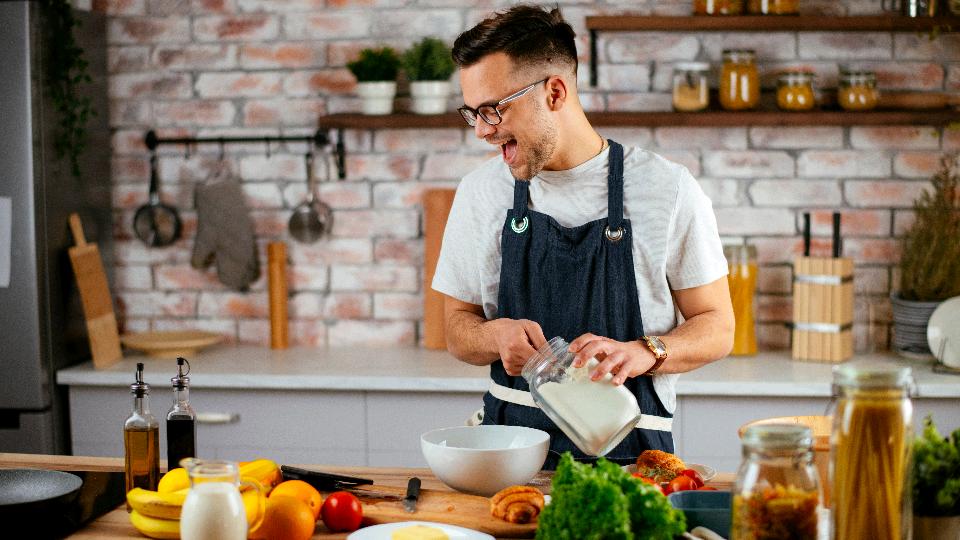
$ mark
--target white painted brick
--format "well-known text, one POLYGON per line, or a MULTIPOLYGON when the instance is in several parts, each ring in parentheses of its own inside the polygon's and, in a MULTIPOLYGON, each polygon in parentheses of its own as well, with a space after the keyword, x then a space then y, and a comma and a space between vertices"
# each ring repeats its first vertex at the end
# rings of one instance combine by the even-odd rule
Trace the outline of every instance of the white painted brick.
POLYGON ((167 70, 182 71, 189 71, 198 70, 209 71, 231 69, 237 67, 237 45, 212 45, 194 44, 192 45, 163 45, 155 47, 150 61, 154 67, 167 70))
POLYGON ((776 60, 789 60, 797 57, 796 35, 792 33, 780 32, 765 33, 747 32, 739 32, 737 33, 705 33, 701 39, 703 51, 711 62, 722 63, 722 50, 727 49, 751 49, 757 52, 757 61, 776 60))
POLYGON ((960 35, 950 33, 940 34, 932 41, 926 33, 918 34, 905 32, 894 34, 894 54, 897 59, 916 60, 928 60, 933 59, 947 61, 960 61, 960 35))
POLYGON ((747 235, 774 234, 789 235, 795 233, 794 215, 792 210, 784 209, 740 208, 715 208, 720 235, 747 235))
POLYGON ((757 148, 787 149, 796 148, 843 148, 843 127, 826 127, 814 126, 792 127, 778 126, 776 127, 754 127, 750 129, 750 140, 752 145, 757 148))
POLYGON ((289 127, 297 126, 308 127, 315 125, 317 117, 326 113, 326 102, 321 98, 290 98, 288 99, 277 99, 247 100, 243 106, 243 124, 249 126, 263 126, 272 128, 278 125, 289 127))
POLYGON ((256 183, 243 183, 242 188, 244 193, 247 206, 253 208, 283 208, 283 198, 277 184, 266 182, 258 182, 256 183))
POLYGON ((837 32, 803 32, 798 34, 799 57, 809 59, 841 59, 845 60, 862 59, 871 60, 892 58, 892 35, 888 33, 856 32, 845 33, 837 32))
POLYGON ((452 128, 450 129, 391 129, 379 130, 374 133, 374 152, 425 152, 454 151, 461 148, 464 130, 452 128))
POLYGON ((424 191, 436 188, 455 188, 456 184, 452 182, 444 183, 412 183, 408 182, 394 183, 384 183, 374 184, 373 203, 375 207, 392 208, 407 208, 421 204, 424 191))
POLYGON ((685 127, 660 127, 655 129, 654 136, 656 144, 659 148, 667 148, 671 149, 696 147, 701 149, 726 150, 745 150, 747 146, 747 128, 707 128, 685 127))
MULTIPOLYGON (((175 247, 159 248, 150 248, 144 245, 141 241, 132 239, 119 239, 114 241, 114 256, 116 263, 128 265, 135 264, 145 264, 189 261, 190 256, 189 252, 175 247)), ((131 223, 128 219, 124 223, 131 223)))
POLYGON ((423 318, 423 298, 421 294, 417 293, 376 293, 374 296, 374 317, 379 320, 388 319, 397 319, 415 320, 423 318))
POLYGON ((907 232, 908 232, 915 222, 915 214, 913 210, 894 210, 894 236, 901 237, 907 232))
POLYGON ((839 183, 835 181, 795 180, 759 180, 752 183, 749 189, 749 194, 754 204, 758 206, 834 206, 842 204, 842 195, 839 183))
POLYGON ((155 267, 156 289, 173 291, 178 290, 225 290, 224 286, 218 281, 215 266, 211 265, 208 269, 195 269, 189 264, 163 264, 155 267))
POLYGON ((889 270, 885 267, 865 267, 861 266, 854 269, 854 286, 856 294, 887 294, 890 290, 889 270))
MULTIPOLYGON (((347 153, 346 166, 347 177, 351 180, 371 180, 375 181, 386 180, 411 180, 417 178, 419 171, 419 158, 408 155, 398 154, 353 154, 347 153)), ((446 156, 451 154, 440 154, 446 156)))
POLYGON ((388 16, 375 17, 371 22, 370 36, 381 38, 395 38, 400 36, 415 38, 427 35, 435 36, 452 43, 453 39, 465 29, 463 20, 459 10, 434 9, 430 10, 419 9, 421 10, 391 10, 388 16))
POLYGON ((269 316, 268 298, 266 293, 207 292, 201 292, 198 305, 198 314, 202 317, 226 317, 249 318, 261 318, 269 316))
POLYGON ((598 128, 601 136, 607 139, 611 139, 621 144, 625 147, 636 146, 634 147, 646 148, 650 146, 652 142, 652 129, 640 127, 626 128, 601 127, 603 128, 598 128))
POLYGON ((331 290, 336 291, 383 291, 414 292, 419 289, 419 280, 417 268, 408 266, 380 265, 355 266, 351 265, 332 265, 331 270, 331 290))
POLYGON ((650 90, 650 69, 647 65, 637 64, 629 65, 602 65, 598 66, 598 88, 605 90, 636 92, 642 92, 650 90))
POLYGON ((189 127, 200 125, 211 126, 228 126, 233 124, 236 114, 236 109, 232 102, 224 100, 190 100, 186 101, 162 101, 154 104, 154 120, 155 126, 162 127, 180 126, 189 127))
POLYGON ((939 170, 942 155, 938 152, 924 152, 917 151, 913 152, 898 152, 894 159, 893 165, 894 173, 898 176, 909 178, 929 178, 939 170))
POLYGON ((150 53, 149 47, 145 46, 119 46, 119 47, 107 47, 107 68, 109 73, 137 72, 145 69, 149 63, 150 53))
POLYGON ((197 93, 202 97, 226 97, 230 98, 243 97, 264 97, 273 96, 279 93, 282 86, 283 74, 276 72, 225 72, 223 73, 202 73, 198 76, 195 86, 197 93))
POLYGON ((634 33, 610 33, 599 45, 604 63, 620 63, 635 64, 653 61, 666 61, 689 60, 695 59, 700 49, 699 41, 696 36, 682 33, 662 33, 652 32, 634 33))
POLYGON ((399 321, 392 322, 370 321, 356 321, 344 320, 332 324, 328 329, 328 340, 330 346, 337 347, 354 345, 386 347, 400 345, 414 345, 416 341, 416 326, 415 322, 399 321))
POLYGON ((109 94, 111 99, 122 98, 138 98, 142 99, 171 98, 187 98, 192 96, 191 81, 189 74, 175 73, 132 73, 128 74, 117 74, 109 77, 109 94))
POLYGON ((423 240, 378 239, 375 244, 374 249, 374 259, 379 263, 393 263, 418 266, 423 266, 423 240))
POLYGON ((150 290, 153 286, 152 272, 149 266, 138 266, 118 266, 113 268, 114 287, 118 289, 133 290, 150 290))
POLYGON ((853 127, 850 131, 850 142, 852 147, 858 149, 937 149, 940 145, 939 131, 937 128, 921 126, 872 126, 870 127, 853 127))
POLYGON ((464 155, 447 153, 436 153, 426 156, 423 171, 420 177, 421 180, 438 180, 449 181, 458 180, 470 172, 479 167, 489 159, 487 156, 464 155))
POLYGON ((304 156, 284 155, 273 155, 269 158, 264 155, 252 155, 244 157, 240 160, 240 175, 246 181, 281 180, 293 181, 306 180, 306 165, 304 156))
POLYGON ((124 44, 184 43, 190 41, 190 22, 188 17, 117 17, 108 19, 107 40, 111 45, 124 44))
POLYGON ((742 191, 742 183, 736 180, 703 178, 699 178, 697 181, 707 196, 712 202, 715 207, 720 206, 736 206, 746 203, 746 198, 742 191))
MULTIPOLYGON (((324 7, 325 0, 284 0, 280 3, 275 0, 235 0, 240 11, 247 12, 261 12, 265 11, 276 12, 299 12, 319 10, 324 7)), ((338 5, 339 3, 333 1, 332 5, 338 5)))
POLYGON ((672 96, 667 93, 636 93, 612 92, 607 95, 607 111, 672 111, 672 96))
POLYGON ((196 17, 193 21, 193 33, 195 41, 206 42, 267 41, 278 38, 280 25, 278 16, 266 14, 248 14, 250 15, 212 16, 206 16, 196 17))
POLYGON ((119 312, 126 316, 136 317, 163 316, 192 317, 197 313, 197 298, 196 293, 177 292, 173 293, 149 292, 120 292, 117 296, 119 312))
POLYGON ((368 238, 327 238, 314 244, 303 244, 296 242, 288 244, 288 257, 293 264, 317 265, 327 265, 340 263, 351 264, 359 264, 371 262, 373 258, 372 240, 368 238))
POLYGON ((319 40, 353 38, 362 38, 367 37, 373 18, 369 12, 350 10, 321 10, 317 12, 307 14, 299 13, 285 15, 283 19, 283 26, 286 37, 290 39, 319 40))
POLYGON ((837 150, 833 151, 806 151, 801 153, 797 159, 798 175, 802 177, 882 177, 889 176, 891 172, 890 160, 886 153, 878 152, 837 150))
POLYGON ((848 205, 856 207, 905 208, 911 207, 914 200, 925 190, 930 189, 930 183, 926 181, 900 181, 894 180, 860 181, 851 180, 844 182, 844 189, 848 205))
POLYGON ((372 304, 369 293, 333 293, 327 294, 300 292, 291 297, 291 316, 300 319, 326 319, 331 320, 354 319, 366 319, 371 317, 373 313, 372 304))
POLYGON ((228 319, 154 319, 152 323, 152 329, 156 331, 165 331, 198 330, 215 333, 223 336, 225 340, 220 344, 231 345, 237 341, 237 321, 228 319))
POLYGON ((757 288, 758 292, 783 294, 792 292, 792 267, 785 265, 783 266, 764 266, 759 268, 757 288))
POLYGON ((742 178, 767 177, 788 177, 793 176, 794 170, 793 158, 785 152, 769 151, 718 151, 716 152, 707 152, 704 157, 704 170, 711 176, 742 178))
POLYGON ((698 152, 694 151, 668 150, 660 153, 661 156, 668 160, 679 164, 683 166, 695 177, 701 176, 700 156, 698 152))
MULTIPOLYGON (((364 182, 321 182, 318 187, 319 198, 330 207, 336 209, 365 209, 371 206, 370 184, 364 182)), ((306 182, 297 182, 286 185, 283 196, 287 206, 293 208, 304 201, 306 194, 306 182)))

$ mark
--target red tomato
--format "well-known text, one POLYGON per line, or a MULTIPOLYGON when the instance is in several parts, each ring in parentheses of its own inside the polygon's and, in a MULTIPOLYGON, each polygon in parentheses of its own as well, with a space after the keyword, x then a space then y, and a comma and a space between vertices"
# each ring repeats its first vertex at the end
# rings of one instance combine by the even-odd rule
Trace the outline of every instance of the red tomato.
POLYGON ((700 474, 696 470, 690 469, 685 469, 680 473, 683 475, 692 478, 696 483, 698 488, 703 487, 705 482, 700 474))
POLYGON ((353 531, 360 527, 362 516, 362 507, 359 499, 349 492, 340 491, 330 494, 325 500, 321 509, 321 516, 324 523, 331 531, 353 531))
POLYGON ((655 487, 663 493, 664 491, 663 487, 659 484, 652 478, 646 477, 639 473, 633 473, 632 476, 640 480, 645 483, 649 484, 655 487))
POLYGON ((669 482, 669 487, 671 492, 676 492, 680 491, 693 490, 698 489, 695 480, 687 476, 679 475, 669 482))

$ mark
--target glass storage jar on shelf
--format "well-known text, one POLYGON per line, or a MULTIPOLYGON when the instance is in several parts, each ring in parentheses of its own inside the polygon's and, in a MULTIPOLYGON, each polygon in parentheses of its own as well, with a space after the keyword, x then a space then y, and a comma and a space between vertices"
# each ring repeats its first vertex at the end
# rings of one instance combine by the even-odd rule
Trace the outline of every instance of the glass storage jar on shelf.
POLYGON ((743 0, 694 0, 693 5, 693 15, 740 15, 743 11, 743 0))
POLYGON ((840 76, 837 99, 840 106, 844 109, 854 111, 870 110, 875 108, 879 99, 879 93, 876 87, 877 83, 875 73, 871 71, 851 70, 842 70, 840 76))
POLYGON ((724 246, 724 254, 728 263, 728 282, 735 319, 735 331, 732 355, 754 355, 757 351, 756 332, 754 314, 754 300, 758 274, 756 246, 747 244, 724 246))
POLYGON ((747 428, 742 437, 743 460, 738 470, 732 493, 732 514, 730 540, 760 540, 781 539, 816 540, 818 536, 818 510, 820 499, 820 489, 817 472, 813 462, 812 435, 809 427, 796 424, 759 424, 747 428))
POLYGON ((673 108, 678 111, 687 112, 700 111, 706 109, 709 104, 709 88, 707 74, 710 64, 698 62, 685 62, 674 65, 672 98, 673 108))
POLYGON ((775 15, 794 15, 799 13, 799 0, 749 0, 748 5, 748 12, 752 14, 775 15))
POLYGON ((758 104, 760 95, 758 71, 755 62, 755 51, 746 49, 724 49, 723 54, 723 62, 719 84, 719 98, 721 106, 727 110, 741 110, 752 109, 758 104))
POLYGON ((777 89, 777 103, 780 110, 795 111, 803 111, 813 109, 815 104, 815 96, 813 86, 813 73, 795 71, 781 74, 778 78, 777 89))
POLYGON ((897 540, 910 538, 912 512, 910 474, 910 455, 913 436, 911 390, 913 381, 910 368, 872 365, 845 365, 834 368, 835 405, 831 454, 832 539, 869 538, 873 540, 897 540))

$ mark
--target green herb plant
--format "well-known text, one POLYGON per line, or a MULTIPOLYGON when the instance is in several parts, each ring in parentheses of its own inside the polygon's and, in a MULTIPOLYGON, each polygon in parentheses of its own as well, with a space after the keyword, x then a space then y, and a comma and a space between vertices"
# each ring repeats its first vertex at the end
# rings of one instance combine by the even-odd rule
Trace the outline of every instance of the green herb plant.
POLYGON ((940 301, 960 295, 960 214, 960 173, 956 171, 957 155, 949 155, 942 158, 940 170, 932 178, 931 189, 926 191, 914 202, 915 222, 902 239, 900 290, 900 297, 907 300, 922 301, 940 301))
POLYGON ((447 81, 455 70, 455 65, 451 55, 451 50, 445 43, 436 38, 426 37, 414 45, 402 55, 402 67, 409 81, 447 81))
POLYGON ((914 514, 922 516, 960 516, 960 429, 955 430, 947 439, 940 435, 931 417, 927 416, 924 421, 923 434, 915 440, 913 447, 913 502, 914 514))
POLYGON ((347 67, 353 74, 359 82, 369 82, 392 81, 396 79, 400 63, 400 58, 394 49, 390 47, 383 47, 378 49, 366 48, 360 51, 358 59, 347 63, 347 67))
POLYGON ((80 86, 93 80, 87 72, 88 63, 83 57, 83 49, 78 46, 73 34, 73 29, 79 25, 73 14, 69 0, 42 0, 43 34, 45 41, 45 50, 48 54, 46 80, 48 91, 58 116, 59 128, 55 135, 54 146, 59 158, 67 157, 74 177, 80 177, 79 157, 86 147, 86 124, 89 118, 95 115, 90 98, 79 94, 80 86))
POLYGON ((552 482, 551 503, 545 507, 540 516, 536 536, 537 540, 670 540, 686 531, 686 521, 683 512, 673 508, 665 496, 655 487, 631 476, 614 463, 601 457, 593 467, 574 461, 568 451, 562 455, 552 482))

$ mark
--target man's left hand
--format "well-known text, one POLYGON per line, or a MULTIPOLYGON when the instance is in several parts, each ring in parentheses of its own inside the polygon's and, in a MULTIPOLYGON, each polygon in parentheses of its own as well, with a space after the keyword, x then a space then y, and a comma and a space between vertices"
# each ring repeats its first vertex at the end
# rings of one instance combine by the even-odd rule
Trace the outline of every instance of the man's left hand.
POLYGON ((655 358, 653 354, 645 344, 637 340, 626 342, 622 342, 588 333, 575 339, 570 345, 569 350, 575 354, 574 367, 582 367, 591 357, 595 357, 600 362, 596 369, 591 373, 591 380, 599 380, 608 373, 613 374, 612 384, 619 385, 624 383, 628 377, 635 377, 647 372, 655 363, 655 358))

